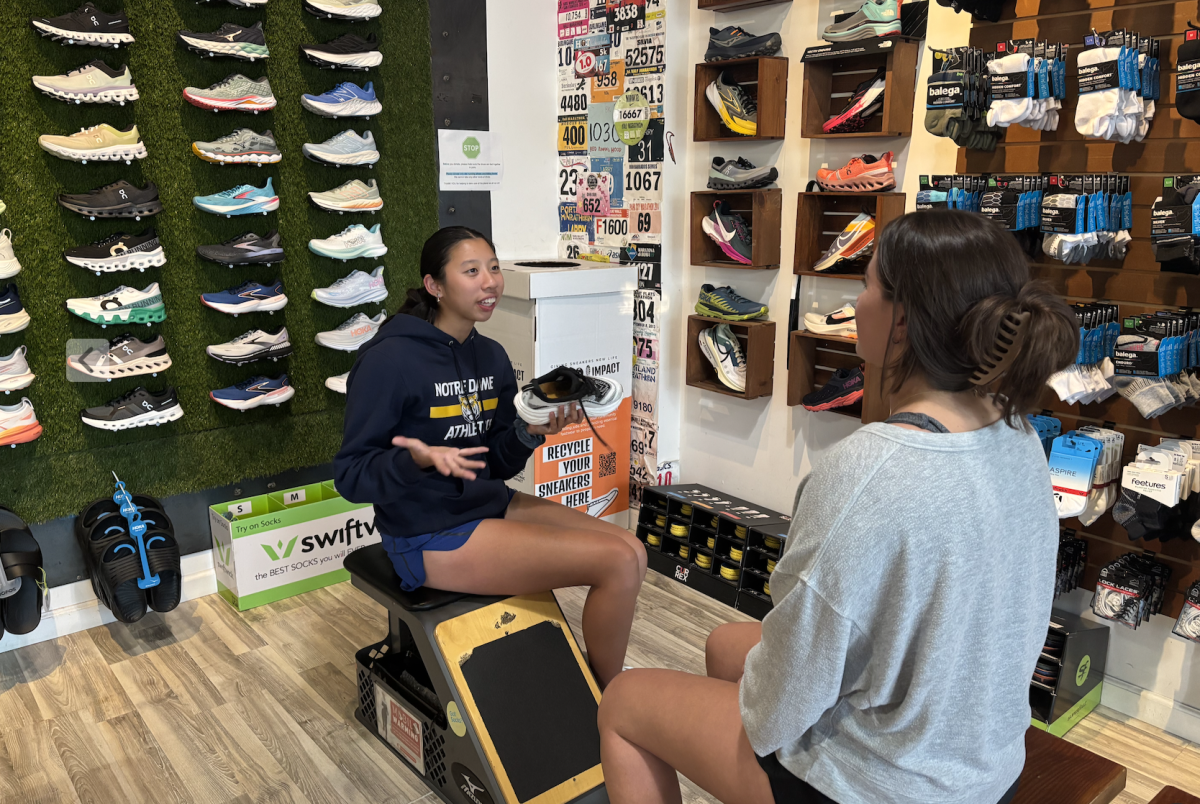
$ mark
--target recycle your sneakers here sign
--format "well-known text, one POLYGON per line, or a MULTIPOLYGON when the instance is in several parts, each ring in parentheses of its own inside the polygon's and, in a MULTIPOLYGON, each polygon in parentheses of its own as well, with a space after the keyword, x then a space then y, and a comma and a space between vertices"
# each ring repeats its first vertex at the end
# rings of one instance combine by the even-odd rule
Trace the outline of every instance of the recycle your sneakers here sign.
POLYGON ((350 579, 342 563, 352 551, 380 542, 372 506, 353 504, 339 496, 331 481, 215 505, 209 511, 218 593, 240 611, 350 579))

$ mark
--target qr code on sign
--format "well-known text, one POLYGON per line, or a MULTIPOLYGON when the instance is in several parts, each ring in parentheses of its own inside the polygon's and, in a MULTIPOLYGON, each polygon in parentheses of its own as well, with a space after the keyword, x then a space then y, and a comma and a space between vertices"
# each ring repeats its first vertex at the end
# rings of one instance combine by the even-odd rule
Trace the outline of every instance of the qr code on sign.
POLYGON ((616 474, 617 470, 616 454, 615 451, 599 455, 599 469, 598 476, 601 478, 612 476, 616 474))

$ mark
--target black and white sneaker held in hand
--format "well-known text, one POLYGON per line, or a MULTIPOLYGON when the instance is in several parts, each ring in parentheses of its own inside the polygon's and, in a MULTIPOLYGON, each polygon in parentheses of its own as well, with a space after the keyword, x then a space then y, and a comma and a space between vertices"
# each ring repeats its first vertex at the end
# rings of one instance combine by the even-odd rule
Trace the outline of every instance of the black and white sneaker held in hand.
POLYGON ((382 63, 382 55, 378 48, 378 41, 375 34, 371 34, 365 39, 354 34, 345 34, 327 43, 319 45, 300 45, 300 53, 311 62, 319 67, 331 69, 351 69, 365 71, 382 63))
POLYGON ((88 217, 92 220, 98 218, 116 218, 120 217, 140 219, 144 215, 153 215, 163 211, 156 184, 150 182, 143 188, 137 188, 125 180, 121 180, 86 193, 58 195, 57 199, 60 206, 88 217))
POLYGON ((218 245, 203 245, 195 247, 197 255, 204 259, 231 267, 254 264, 270 264, 283 261, 284 255, 279 232, 272 230, 262 237, 248 231, 218 245))
POLYGON ((514 399, 517 415, 528 424, 547 424, 551 411, 574 402, 579 402, 588 416, 601 416, 616 411, 623 398, 623 389, 617 381, 609 378, 588 376, 578 369, 563 366, 553 370, 524 386, 514 399))
POLYGON ((261 20, 248 28, 231 23, 225 23, 217 31, 209 33, 194 32, 185 30, 178 32, 177 39, 190 50, 203 56, 228 56, 249 61, 264 59, 269 56, 261 20))
POLYGON ((64 251, 63 256, 68 262, 93 271, 98 275, 104 272, 128 271, 135 268, 140 272, 144 272, 146 268, 164 265, 166 261, 165 254, 155 229, 151 228, 137 235, 119 232, 87 245, 74 247, 64 251))
POLYGON ((81 420, 86 424, 101 429, 116 431, 151 425, 159 425, 181 419, 184 414, 174 388, 168 387, 161 393, 155 394, 141 386, 126 394, 104 405, 86 409, 81 412, 81 420))
POLYGON ((75 11, 52 18, 31 18, 31 26, 42 35, 70 45, 93 45, 117 47, 124 43, 131 43, 136 41, 130 32, 128 19, 124 13, 106 14, 89 1, 75 11))

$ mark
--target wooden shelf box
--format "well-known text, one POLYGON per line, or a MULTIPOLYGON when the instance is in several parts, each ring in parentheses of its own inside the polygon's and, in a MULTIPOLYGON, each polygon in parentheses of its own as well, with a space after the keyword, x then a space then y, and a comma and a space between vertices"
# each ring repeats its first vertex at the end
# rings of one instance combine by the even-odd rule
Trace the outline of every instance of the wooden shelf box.
POLYGON ((803 64, 802 138, 908 137, 911 133, 916 83, 916 68, 921 42, 896 39, 893 47, 885 51, 808 61, 803 64), (823 130, 823 124, 842 109, 859 84, 868 79, 880 66, 886 69, 886 83, 883 109, 867 121, 865 128, 859 132, 826 134, 823 130))
POLYGON ((780 267, 781 247, 782 190, 776 189, 759 189, 755 190, 707 191, 693 192, 691 198, 691 264, 699 266, 727 267, 750 269, 776 268, 780 267), (712 212, 714 203, 722 199, 728 200, 731 211, 745 218, 751 232, 752 265, 745 265, 730 259, 702 229, 703 219, 712 212))
POLYGON ((857 278, 859 274, 839 274, 819 273, 812 270, 822 255, 854 217, 864 211, 874 213, 877 238, 884 227, 905 213, 905 194, 892 192, 878 193, 836 192, 801 192, 798 198, 794 274, 800 275, 846 277, 857 278))
MULTIPOLYGON (((795 330, 790 333, 788 368, 788 406, 801 406, 803 397, 824 385, 838 369, 851 368, 864 364, 856 352, 856 340, 845 337, 812 333, 805 330, 795 330)), ((864 424, 885 420, 890 413, 886 395, 881 396, 878 389, 882 371, 867 364, 864 374, 864 393, 861 401, 853 405, 829 411, 861 420, 864 424)))
POLYGON ((694 108, 693 140, 698 142, 709 141, 750 141, 783 139, 785 131, 788 59, 781 57, 749 57, 696 65, 696 82, 694 108), (757 103, 757 136, 740 135, 725 127, 718 113, 706 97, 706 89, 724 71, 728 71, 731 79, 742 86, 757 103))
POLYGON ((745 399, 754 399, 772 394, 774 367, 775 322, 767 320, 729 321, 697 315, 690 315, 687 322, 686 385, 745 399), (740 343, 746 359, 746 391, 740 393, 727 387, 719 380, 715 370, 701 351, 698 339, 701 330, 723 323, 727 324, 740 343))

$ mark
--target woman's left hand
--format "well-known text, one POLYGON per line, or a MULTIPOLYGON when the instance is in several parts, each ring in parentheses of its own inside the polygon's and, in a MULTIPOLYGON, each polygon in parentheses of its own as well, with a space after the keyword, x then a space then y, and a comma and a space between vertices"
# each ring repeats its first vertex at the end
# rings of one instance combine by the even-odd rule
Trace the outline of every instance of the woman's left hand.
POLYGON ((555 435, 568 425, 583 422, 584 418, 582 406, 575 402, 550 411, 548 423, 541 425, 526 424, 527 432, 532 435, 555 435))

